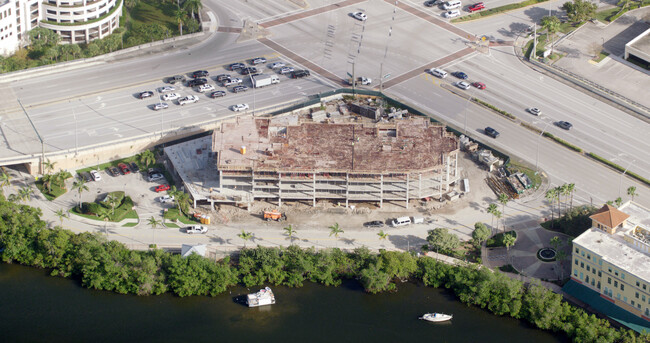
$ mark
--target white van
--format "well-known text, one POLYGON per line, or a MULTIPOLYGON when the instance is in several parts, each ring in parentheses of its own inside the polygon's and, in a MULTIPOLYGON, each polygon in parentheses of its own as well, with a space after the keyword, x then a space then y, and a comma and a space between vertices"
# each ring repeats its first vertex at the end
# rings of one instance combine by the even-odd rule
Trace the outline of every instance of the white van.
POLYGON ((446 10, 448 10, 457 9, 462 7, 462 5, 461 1, 457 0, 453 0, 451 1, 447 1, 443 4, 443 8, 446 10))
POLYGON ((411 220, 410 217, 400 217, 393 220, 392 219, 391 225, 394 227, 404 226, 409 225, 411 224, 411 220))
POLYGON ((448 74, 447 72, 441 69, 437 68, 433 68, 428 71, 431 73, 431 74, 440 78, 446 78, 448 74))

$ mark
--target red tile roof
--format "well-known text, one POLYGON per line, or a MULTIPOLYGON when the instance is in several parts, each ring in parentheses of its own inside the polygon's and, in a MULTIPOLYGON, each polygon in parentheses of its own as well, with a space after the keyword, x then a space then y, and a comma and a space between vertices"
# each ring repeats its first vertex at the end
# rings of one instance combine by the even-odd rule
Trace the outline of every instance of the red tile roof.
POLYGON ((590 218, 610 228, 614 228, 622 223, 631 216, 619 210, 615 207, 607 204, 600 209, 591 216, 590 218))

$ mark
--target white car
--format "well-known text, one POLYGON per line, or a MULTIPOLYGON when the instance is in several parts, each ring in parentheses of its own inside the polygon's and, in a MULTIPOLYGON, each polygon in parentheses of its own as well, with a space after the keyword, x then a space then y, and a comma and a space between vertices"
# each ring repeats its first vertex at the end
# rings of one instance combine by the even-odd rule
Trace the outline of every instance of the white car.
POLYGON ((175 199, 174 196, 165 195, 158 198, 158 199, 160 203, 172 203, 174 200, 175 199))
POLYGON ((175 87, 171 86, 164 86, 162 87, 158 90, 162 93, 168 92, 175 91, 175 87))
POLYGON ((372 79, 371 78, 361 77, 361 84, 364 85, 370 85, 372 83, 372 79))
POLYGON ((451 10, 446 12, 442 15, 446 18, 452 18, 459 17, 461 14, 459 10, 451 10))
POLYGON ((358 11, 360 12, 356 12, 352 13, 352 17, 358 20, 363 21, 367 20, 367 15, 365 13, 358 11))
POLYGON ((249 105, 247 104, 237 104, 232 106, 232 110, 237 112, 240 111, 248 110, 249 109, 249 105))
POLYGON ((198 92, 199 92, 203 93, 207 91, 211 91, 215 90, 215 87, 213 85, 209 84, 205 84, 198 87, 198 92))
POLYGON ((98 171, 94 170, 92 170, 91 169, 90 174, 94 181, 99 181, 101 180, 101 176, 98 171))
POLYGON ((280 71, 280 74, 286 74, 290 73, 294 71, 294 68, 292 67, 282 67, 280 71))
POLYGON ((151 173, 148 177, 149 182, 152 182, 164 179, 164 175, 160 173, 151 173))
POLYGON ((227 87, 230 86, 235 85, 239 85, 243 83, 243 80, 240 78, 230 78, 232 79, 228 79, 223 82, 223 86, 227 87))
POLYGON ((464 90, 466 90, 470 88, 470 84, 468 82, 464 81, 461 81, 456 83, 456 86, 464 90))
POLYGON ((166 109, 170 106, 166 103, 164 103, 160 102, 153 105, 153 109, 157 111, 162 109, 166 109))
POLYGON ((185 232, 189 234, 194 234, 196 233, 203 234, 207 233, 208 230, 207 227, 200 225, 193 225, 185 228, 185 232))
POLYGON ((180 98, 180 94, 176 93, 170 93, 162 95, 162 100, 168 101, 175 100, 180 98))
POLYGON ((532 114, 538 116, 542 114, 542 111, 539 109, 534 107, 532 108, 528 108, 527 111, 532 114))
POLYGON ((276 62, 270 65, 271 70, 272 69, 280 68, 285 67, 285 63, 281 62, 276 62))
POLYGON ((179 100, 179 104, 182 105, 189 104, 193 103, 198 102, 199 98, 197 96, 193 95, 189 95, 179 100))

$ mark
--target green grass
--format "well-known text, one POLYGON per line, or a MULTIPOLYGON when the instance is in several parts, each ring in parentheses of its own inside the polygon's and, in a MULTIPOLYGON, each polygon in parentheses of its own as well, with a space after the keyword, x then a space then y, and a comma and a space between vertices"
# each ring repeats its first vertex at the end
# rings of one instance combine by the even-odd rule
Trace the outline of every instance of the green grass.
POLYGON ((165 219, 173 221, 177 220, 184 224, 192 225, 197 223, 198 222, 194 220, 189 218, 182 213, 176 208, 174 208, 166 211, 164 215, 165 219))
POLYGON ((473 101, 492 110, 501 115, 512 120, 516 120, 516 116, 515 116, 508 112, 504 110, 497 108, 497 107, 486 102, 476 98, 472 98, 473 101))
MULTIPOLYGON (((592 223, 591 219, 589 218, 597 209, 587 206, 582 206, 580 207, 575 207, 562 215, 560 219, 549 220, 541 223, 540 226, 547 230, 563 233, 572 237, 577 237, 591 227, 592 223)), ((554 210, 555 215, 557 215, 557 204, 556 202, 554 210)))
POLYGON ((615 7, 609 9, 597 12, 595 18, 600 21, 603 22, 608 23, 610 22, 610 18, 617 13, 620 9, 619 7, 615 7))
POLYGON ((582 153, 583 149, 568 142, 560 138, 555 136, 552 134, 548 132, 544 132, 544 137, 550 138, 558 143, 563 145, 577 152, 582 153))
MULTIPOLYGON (((503 241, 504 238, 504 234, 505 233, 501 232, 488 239, 486 242, 486 246, 489 248, 500 247, 505 247, 505 245, 503 241)), ((517 235, 518 234, 514 231, 506 231, 505 235, 514 235, 516 239, 517 235)))
POLYGON ((45 196, 47 200, 51 201, 64 194, 67 192, 67 189, 63 187, 63 185, 56 183, 52 183, 50 192, 45 188, 42 181, 38 179, 35 183, 36 186, 43 195, 45 196))
POLYGON ((127 223, 123 225, 121 226, 123 227, 134 227, 139 223, 127 223))
POLYGON ((503 272, 513 273, 515 274, 519 274, 519 272, 510 264, 506 264, 508 265, 505 265, 498 267, 499 270, 503 272))
POLYGON ((179 228, 181 227, 176 224, 172 223, 165 223, 165 225, 164 223, 165 227, 170 228, 179 228))
POLYGON ((494 15, 513 10, 532 5, 539 3, 549 1, 547 0, 528 0, 522 2, 510 4, 480 11, 469 15, 463 16, 459 18, 453 19, 450 21, 453 23, 468 21, 480 18, 494 15))
POLYGON ((155 23, 159 23, 169 30, 174 35, 178 35, 178 24, 174 18, 174 13, 177 9, 176 2, 165 2, 158 0, 140 0, 137 6, 132 9, 129 14, 129 25, 145 25, 155 23))
POLYGON ((606 57, 610 54, 604 51, 601 51, 597 57, 592 60, 596 62, 596 63, 600 62, 606 57))

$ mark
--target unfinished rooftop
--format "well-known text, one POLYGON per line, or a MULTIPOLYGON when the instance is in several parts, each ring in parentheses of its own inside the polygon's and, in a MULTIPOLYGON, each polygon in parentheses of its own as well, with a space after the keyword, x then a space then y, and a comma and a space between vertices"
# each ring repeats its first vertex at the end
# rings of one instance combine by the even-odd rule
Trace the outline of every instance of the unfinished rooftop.
POLYGON ((286 116, 267 119, 258 119, 251 117, 239 117, 236 122, 224 123, 220 130, 214 131, 212 150, 218 153, 218 170, 242 170, 288 172, 341 172, 378 174, 416 172, 426 172, 442 165, 445 160, 445 156, 458 150, 458 139, 443 126, 431 123, 427 118, 407 118, 375 123, 361 120, 342 123, 318 123, 302 120, 297 116, 286 116))

